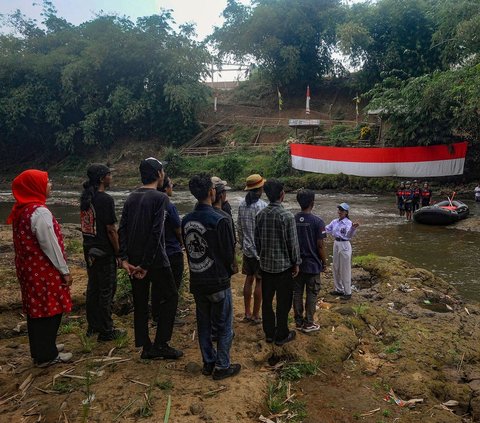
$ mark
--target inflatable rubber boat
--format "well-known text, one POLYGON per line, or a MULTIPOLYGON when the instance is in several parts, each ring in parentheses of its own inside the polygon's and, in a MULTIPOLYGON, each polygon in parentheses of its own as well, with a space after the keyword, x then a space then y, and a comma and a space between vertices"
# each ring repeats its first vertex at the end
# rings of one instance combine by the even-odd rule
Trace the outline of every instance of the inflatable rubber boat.
POLYGON ((467 205, 459 201, 454 201, 446 200, 435 204, 435 205, 423 207, 417 210, 413 215, 414 220, 419 223, 431 225, 448 225, 454 223, 467 217, 469 213, 469 209, 467 205))

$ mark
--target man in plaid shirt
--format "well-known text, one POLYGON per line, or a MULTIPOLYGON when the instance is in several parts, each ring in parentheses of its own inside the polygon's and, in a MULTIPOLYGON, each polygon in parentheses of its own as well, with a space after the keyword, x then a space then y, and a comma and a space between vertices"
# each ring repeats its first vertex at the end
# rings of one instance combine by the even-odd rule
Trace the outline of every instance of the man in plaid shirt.
POLYGON ((257 252, 260 258, 260 266, 262 273, 262 291, 263 301, 262 305, 263 327, 266 337, 266 341, 280 346, 293 340, 297 333, 293 330, 289 332, 288 323, 288 315, 292 306, 293 290, 293 278, 297 276, 301 261, 295 220, 293 214, 285 209, 281 204, 284 199, 285 193, 281 182, 273 178, 266 181, 264 190, 270 202, 268 206, 260 211, 256 216, 255 241, 257 252), (275 294, 277 304, 275 314, 272 305, 275 294))

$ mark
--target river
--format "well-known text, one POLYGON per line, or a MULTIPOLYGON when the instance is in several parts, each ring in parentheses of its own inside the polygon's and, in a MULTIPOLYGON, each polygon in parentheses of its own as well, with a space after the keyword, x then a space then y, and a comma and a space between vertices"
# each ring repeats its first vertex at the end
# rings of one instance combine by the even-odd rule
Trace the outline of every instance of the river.
MULTIPOLYGON (((449 227, 429 226, 408 222, 397 215, 393 196, 383 196, 335 193, 331 194, 318 193, 314 213, 320 215, 327 224, 336 217, 336 204, 346 201, 351 207, 350 216, 353 221, 359 222, 360 226, 352 243, 354 256, 372 253, 384 256, 391 255, 408 261, 418 267, 422 267, 431 271, 453 284, 464 297, 480 301, 480 285, 478 268, 480 264, 480 246, 479 233, 456 230, 454 225, 449 227)), ((78 192, 70 191, 54 191, 48 205, 61 223, 78 223, 78 192)), ((174 193, 173 200, 182 215, 190 211, 195 201, 190 193, 183 191, 174 193)), ((0 192, 0 221, 4 222, 14 202, 9 192, 0 192)), ((119 216, 128 191, 109 191, 115 200, 119 216)), ((238 210, 238 205, 244 196, 242 191, 231 191, 228 197, 234 211, 238 210)), ((299 211, 294 194, 287 194, 284 206, 294 212, 299 211)), ((467 199, 463 199, 470 207, 470 214, 480 216, 480 204, 467 199)), ((328 250, 331 254, 331 244, 328 250)))

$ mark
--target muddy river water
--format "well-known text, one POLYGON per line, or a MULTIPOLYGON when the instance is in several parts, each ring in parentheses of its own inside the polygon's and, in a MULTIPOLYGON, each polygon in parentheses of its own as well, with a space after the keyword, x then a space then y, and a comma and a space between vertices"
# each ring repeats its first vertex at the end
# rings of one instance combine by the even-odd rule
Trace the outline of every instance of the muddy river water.
MULTIPOLYGON (((329 194, 318 193, 314 213, 320 215, 327 224, 336 217, 336 204, 346 201, 351 207, 350 217, 354 221, 358 221, 361 225, 352 243, 354 256, 372 253, 385 256, 389 255, 405 259, 418 267, 422 267, 432 271, 454 285, 465 298, 480 300, 480 234, 456 229, 454 225, 449 227, 427 226, 406 221, 397 215, 393 196, 383 196, 335 193, 329 194)), ((78 223, 78 192, 54 191, 48 205, 61 223, 78 223)), ((187 192, 175 192, 173 199, 182 215, 190 211, 195 203, 194 198, 187 192)), ((14 202, 9 192, 0 192, 0 222, 4 222, 14 202)), ((111 191, 120 217, 122 205, 129 192, 124 191, 111 191)), ((243 192, 233 191, 228 194, 234 213, 238 209, 238 205, 244 196, 243 192)), ((294 194, 287 194, 285 206, 293 212, 299 211, 294 194)), ((470 207, 471 215, 480 216, 480 203, 463 199, 470 207)), ((328 249, 331 255, 332 246, 330 242, 328 249)))

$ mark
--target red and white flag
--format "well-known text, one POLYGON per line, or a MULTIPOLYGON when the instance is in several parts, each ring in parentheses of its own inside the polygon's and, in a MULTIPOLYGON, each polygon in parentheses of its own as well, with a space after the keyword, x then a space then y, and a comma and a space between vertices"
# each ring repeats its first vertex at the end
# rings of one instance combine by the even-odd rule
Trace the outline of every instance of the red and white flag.
POLYGON ((307 115, 310 114, 310 90, 309 85, 307 85, 306 98, 306 113, 307 115))
POLYGON ((465 158, 468 142, 462 142, 449 145, 440 145, 416 147, 393 147, 377 148, 333 147, 302 144, 290 144, 292 167, 299 170, 327 174, 342 174, 371 177, 393 176, 398 177, 431 177, 455 175, 463 174, 465 158))

